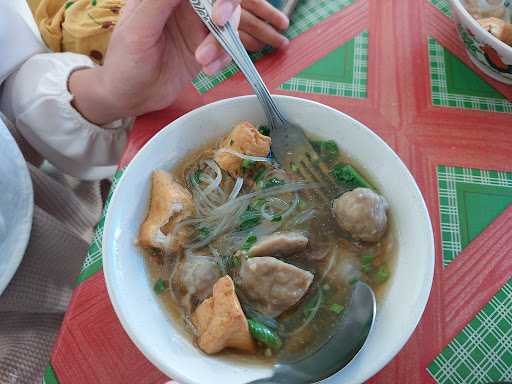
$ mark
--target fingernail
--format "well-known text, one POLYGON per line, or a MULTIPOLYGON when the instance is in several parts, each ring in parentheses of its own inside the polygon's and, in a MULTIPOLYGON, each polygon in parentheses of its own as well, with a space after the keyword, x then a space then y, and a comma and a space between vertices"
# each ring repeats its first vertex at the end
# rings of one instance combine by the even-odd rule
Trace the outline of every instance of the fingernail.
POLYGON ((232 3, 230 1, 226 1, 221 4, 217 9, 216 16, 216 21, 219 25, 223 26, 224 25, 228 22, 232 15, 234 11, 234 7, 232 3))
POLYGON ((221 59, 219 59, 204 67, 204 71, 207 75, 211 75, 210 76, 215 74, 219 71, 224 67, 226 63, 221 59))
POLYGON ((279 47, 280 48, 284 48, 288 46, 290 42, 286 37, 283 37, 283 38, 279 47))
POLYGON ((206 44, 208 45, 201 46, 197 49, 196 56, 197 61, 201 64, 204 65, 210 63, 215 57, 217 53, 217 51, 216 47, 212 44, 206 44))

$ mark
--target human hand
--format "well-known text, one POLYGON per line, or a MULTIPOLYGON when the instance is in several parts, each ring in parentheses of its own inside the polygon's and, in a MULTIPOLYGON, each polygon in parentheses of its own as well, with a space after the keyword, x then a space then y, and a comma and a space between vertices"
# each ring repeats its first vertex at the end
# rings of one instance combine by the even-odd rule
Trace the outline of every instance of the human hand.
MULTIPOLYGON (((99 125, 105 124, 124 117, 135 116, 167 107, 174 102, 180 92, 197 74, 201 68, 207 73, 212 74, 219 70, 231 60, 207 30, 186 0, 128 0, 121 17, 113 32, 105 58, 103 66, 77 71, 70 76, 69 87, 74 97, 74 107, 88 120, 99 125)), ((229 20, 237 27, 240 16, 239 0, 219 0, 214 4, 213 19, 218 25, 223 25, 229 20)))
POLYGON ((277 48, 285 47, 289 43, 288 39, 279 32, 287 29, 289 25, 289 20, 286 15, 278 10, 265 0, 241 0, 242 11, 241 16, 239 30, 240 37, 246 48, 251 51, 258 51, 268 45, 277 48))

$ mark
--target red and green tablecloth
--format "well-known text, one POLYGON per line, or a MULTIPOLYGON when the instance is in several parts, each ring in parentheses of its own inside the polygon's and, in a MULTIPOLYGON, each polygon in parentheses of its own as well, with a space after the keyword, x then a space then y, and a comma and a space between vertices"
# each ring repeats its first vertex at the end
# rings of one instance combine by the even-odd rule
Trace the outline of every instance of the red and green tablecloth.
MULTIPOLYGON (((287 51, 254 55, 264 79, 274 93, 298 96, 322 102, 357 118, 382 137, 400 155, 415 177, 423 193, 433 222, 436 244, 436 267, 431 296, 424 315, 415 333, 403 349, 370 383, 485 383, 512 380, 512 103, 512 89, 485 76, 471 64, 458 37, 446 0, 302 0, 287 33, 293 40, 287 51)), ((165 376, 148 362, 129 339, 115 316, 106 291, 102 268, 101 246, 103 217, 98 226, 44 379, 44 383, 164 383, 165 376)), ((156 132, 172 120, 197 107, 219 99, 252 93, 234 65, 216 76, 199 75, 173 107, 138 119, 113 186, 122 175, 122 170, 141 146, 156 132)))

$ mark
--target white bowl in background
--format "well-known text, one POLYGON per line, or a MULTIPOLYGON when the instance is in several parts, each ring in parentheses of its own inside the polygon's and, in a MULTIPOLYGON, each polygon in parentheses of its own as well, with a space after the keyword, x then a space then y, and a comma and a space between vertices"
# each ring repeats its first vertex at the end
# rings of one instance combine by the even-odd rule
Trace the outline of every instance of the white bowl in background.
MULTIPOLYGON (((256 125, 264 124, 265 118, 254 95, 218 101, 195 110, 174 121, 153 137, 133 159, 124 172, 113 195, 106 218, 103 241, 103 260, 108 292, 118 317, 129 336, 147 358, 164 373, 182 383, 206 384, 211 383, 238 384, 264 377, 270 373, 270 368, 259 366, 242 366, 215 356, 207 356, 190 343, 170 320, 152 289, 140 250, 133 244, 140 224, 144 219, 149 193, 151 172, 156 169, 170 169, 189 153, 227 134, 234 125, 246 119, 256 125)), ((421 317, 429 296, 434 271, 434 243, 430 218, 421 194, 411 174, 393 150, 372 131, 354 119, 336 110, 321 104, 303 99, 283 96, 274 96, 277 102, 289 117, 307 131, 324 138, 334 139, 342 152, 350 156, 356 164, 362 167, 389 202, 395 226, 398 247, 396 264, 386 293, 378 307, 376 322, 365 348, 347 368, 325 381, 329 383, 362 383, 379 371, 397 354, 412 334, 421 317)))
POLYGON ((477 21, 465 8, 460 0, 450 0, 452 10, 457 26, 458 32, 464 44, 469 57, 474 64, 487 75, 501 82, 508 84, 512 84, 512 47, 506 44, 484 29, 477 21))

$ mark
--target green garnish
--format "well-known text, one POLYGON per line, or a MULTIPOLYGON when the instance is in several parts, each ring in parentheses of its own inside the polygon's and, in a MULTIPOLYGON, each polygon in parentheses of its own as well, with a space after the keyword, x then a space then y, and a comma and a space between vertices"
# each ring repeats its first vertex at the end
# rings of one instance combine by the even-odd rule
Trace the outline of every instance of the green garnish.
POLYGON ((276 177, 274 177, 264 182, 263 189, 265 189, 281 185, 285 184, 284 183, 284 181, 276 177))
POLYGON ((280 222, 282 220, 282 216, 278 214, 275 214, 271 220, 271 222, 280 222))
POLYGON ((376 282, 376 283, 381 284, 388 280, 390 273, 386 265, 387 264, 382 264, 377 270, 374 275, 373 277, 376 282))
POLYGON ((261 221, 260 214, 255 211, 249 207, 241 216, 240 229, 242 231, 244 231, 254 227, 260 223, 261 221))
POLYGON ((242 164, 242 170, 245 172, 255 164, 255 162, 251 160, 247 159, 243 159, 242 164))
POLYGON ((267 199, 262 198, 258 198, 254 200, 253 200, 250 205, 253 209, 257 210, 259 209, 265 204, 266 200, 267 199))
POLYGON ((158 295, 159 295, 165 291, 167 289, 166 284, 162 278, 159 278, 155 283, 153 288, 155 293, 158 295))
POLYGON ((262 177, 264 174, 266 170, 263 166, 262 168, 258 168, 255 172, 253 178, 255 182, 259 182, 262 177))
POLYGON ((370 255, 366 254, 361 256, 361 261, 362 265, 371 265, 373 262, 375 258, 373 255, 370 255))
POLYGON ((266 136, 270 136, 270 129, 266 126, 260 126, 258 129, 258 130, 262 135, 266 136))
POLYGON ((65 5, 65 9, 67 9, 75 3, 72 1, 68 1, 65 5))
POLYGON ((242 245, 241 250, 244 251, 249 251, 252 246, 257 242, 257 236, 253 235, 249 235, 251 236, 248 236, 244 244, 242 245))
POLYGON ((291 171, 293 172, 297 172, 299 171, 299 167, 294 163, 292 162, 290 165, 291 171))
POLYGON ((241 261, 238 256, 233 255, 230 260, 230 264, 231 268, 237 268, 241 266, 241 261))
POLYGON ((310 141, 313 148, 323 160, 327 161, 331 161, 336 160, 339 156, 340 152, 338 146, 334 140, 328 140, 324 141, 310 141))
POLYGON ((230 141, 230 145, 231 147, 234 143, 234 141, 232 138, 230 141))
POLYGON ((349 284, 353 285, 359 281, 360 280, 356 277, 352 277, 349 281, 349 284))
POLYGON ((371 185, 350 165, 337 164, 331 169, 330 173, 339 185, 350 186, 348 187, 354 188, 361 187, 373 189, 371 185))
POLYGON ((205 238, 210 234, 210 229, 206 227, 200 227, 198 230, 200 238, 204 239, 205 238))
POLYGON ((344 306, 336 303, 334 303, 330 305, 329 310, 339 315, 341 313, 344 311, 344 306))
POLYGON ((368 273, 372 271, 373 268, 371 264, 364 264, 361 266, 361 270, 365 273, 368 273))
POLYGON ((301 210, 303 210, 307 208, 307 204, 305 200, 301 197, 300 196, 298 205, 301 210))
POLYGON ((266 326, 259 322, 252 319, 247 319, 250 333, 254 339, 275 350, 279 350, 282 346, 282 342, 280 338, 276 333, 266 326))
POLYGON ((329 161, 337 159, 339 156, 339 150, 337 145, 335 141, 333 140, 329 140, 322 142, 321 147, 320 154, 324 159, 329 161))

